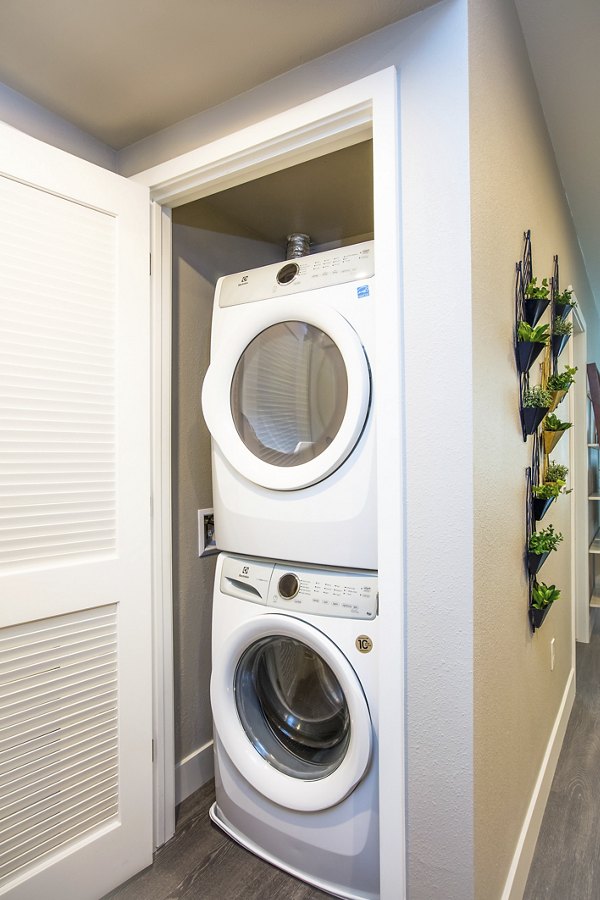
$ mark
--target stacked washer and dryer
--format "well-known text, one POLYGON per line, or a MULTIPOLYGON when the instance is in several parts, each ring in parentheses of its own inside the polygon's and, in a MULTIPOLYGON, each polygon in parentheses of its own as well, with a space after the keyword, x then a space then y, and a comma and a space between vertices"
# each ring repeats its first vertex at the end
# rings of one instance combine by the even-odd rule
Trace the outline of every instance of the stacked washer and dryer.
POLYGON ((215 743, 216 801, 210 813, 215 822, 240 844, 279 867, 340 898, 379 897, 377 579, 375 430, 372 375, 369 359, 374 354, 374 247, 372 241, 220 278, 215 293, 210 363, 202 391, 203 412, 212 438, 213 494, 216 540, 220 549, 214 591, 211 694, 215 743))

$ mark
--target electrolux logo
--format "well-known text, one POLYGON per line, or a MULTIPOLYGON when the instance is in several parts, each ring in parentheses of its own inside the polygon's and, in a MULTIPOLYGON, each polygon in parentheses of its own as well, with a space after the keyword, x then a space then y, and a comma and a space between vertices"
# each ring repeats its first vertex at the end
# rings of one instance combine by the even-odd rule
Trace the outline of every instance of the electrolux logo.
POLYGON ((248 284, 248 280, 249 276, 247 275, 243 275, 238 285, 238 286, 242 286, 248 284))
POLYGON ((370 294, 368 285, 362 285, 357 287, 356 292, 357 290, 357 298, 360 299, 368 297, 370 294))

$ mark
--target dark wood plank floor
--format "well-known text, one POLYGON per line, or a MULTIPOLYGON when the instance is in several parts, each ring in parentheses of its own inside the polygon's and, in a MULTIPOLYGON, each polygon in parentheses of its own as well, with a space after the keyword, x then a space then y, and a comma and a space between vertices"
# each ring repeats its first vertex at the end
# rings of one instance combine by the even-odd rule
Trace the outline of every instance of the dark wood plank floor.
POLYGON ((543 820, 523 900, 599 900, 600 896, 600 611, 594 611, 594 628, 590 644, 577 644, 577 693, 543 820))
POLYGON ((254 856, 235 843, 209 820, 208 810, 214 799, 214 783, 210 782, 189 798, 179 807, 175 836, 156 853, 153 865, 106 896, 104 900, 191 900, 277 900, 330 900, 330 896, 303 883, 254 856))
MULTIPOLYGON (((600 610, 595 613, 594 629, 590 645, 577 645, 577 693, 543 821, 523 900, 600 900, 600 610)), ((156 853, 154 865, 106 896, 105 900, 215 900, 323 900, 329 896, 276 869, 244 850, 213 825, 208 816, 208 809, 215 797, 212 781, 183 803, 178 812, 177 829, 173 839, 156 853)))

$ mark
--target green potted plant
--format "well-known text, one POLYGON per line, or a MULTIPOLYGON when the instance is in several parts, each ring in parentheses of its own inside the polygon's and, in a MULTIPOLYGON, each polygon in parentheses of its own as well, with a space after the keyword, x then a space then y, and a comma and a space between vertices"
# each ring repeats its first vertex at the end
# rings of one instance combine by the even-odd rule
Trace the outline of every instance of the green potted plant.
POLYGON ((557 292, 554 297, 554 306, 555 316, 564 319, 568 316, 569 312, 577 305, 577 301, 572 297, 573 291, 572 285, 570 285, 562 292, 557 292))
POLYGON ((533 277, 525 289, 524 296, 524 309, 525 321, 534 327, 549 304, 550 300, 549 295, 550 294, 547 277, 543 279, 541 285, 537 285, 537 278, 533 277))
POLYGON ((532 485, 533 505, 533 511, 535 520, 540 521, 547 511, 552 502, 562 493, 567 493, 566 488, 566 483, 561 479, 554 481, 545 480, 541 485, 532 485))
POLYGON ((545 453, 549 454, 552 451, 566 430, 572 427, 572 423, 562 422, 554 413, 550 413, 544 420, 543 437, 545 453))
POLYGON ((560 355, 572 333, 573 327, 572 323, 556 317, 553 322, 552 337, 552 354, 555 359, 560 355))
POLYGON ((558 545, 563 539, 562 533, 555 531, 551 523, 547 528, 531 534, 528 544, 527 553, 527 563, 530 574, 536 575, 548 556, 550 552, 555 551, 558 545))
POLYGON ((518 321, 517 332, 517 340, 516 351, 518 368, 520 373, 524 373, 528 371, 534 361, 548 343, 550 336, 548 332, 549 327, 548 324, 532 326, 524 320, 518 321))
MULTIPOLYGON (((558 481, 566 482, 566 478, 569 470, 568 467, 560 463, 550 462, 547 469, 545 477, 545 481, 550 482, 560 482, 558 481)), ((569 493, 572 491, 565 491, 562 493, 569 493)))
POLYGON ((547 390, 538 385, 534 387, 525 389, 523 393, 521 414, 523 430, 524 434, 534 434, 546 414, 549 410, 552 400, 552 394, 547 390))
POLYGON ((550 407, 550 412, 554 411, 558 405, 562 400, 575 380, 574 376, 577 371, 577 367, 570 367, 567 365, 564 372, 551 375, 548 379, 547 388, 552 393, 552 401, 550 407))
POLYGON ((543 582, 539 583, 534 581, 531 592, 530 619, 533 628, 539 628, 543 622, 552 605, 560 596, 560 590, 554 585, 547 585, 543 582))

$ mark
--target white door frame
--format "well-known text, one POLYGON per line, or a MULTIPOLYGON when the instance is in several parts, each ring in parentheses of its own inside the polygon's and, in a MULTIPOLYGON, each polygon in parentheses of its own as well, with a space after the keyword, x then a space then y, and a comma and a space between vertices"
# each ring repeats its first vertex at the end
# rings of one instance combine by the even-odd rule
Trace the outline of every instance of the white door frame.
MULTIPOLYGON (((572 312, 573 332, 569 356, 569 365, 578 367, 578 374, 573 389, 571 417, 574 424, 570 435, 571 485, 573 489, 571 515, 572 538, 571 543, 571 595, 573 599, 573 645, 578 641, 588 643, 590 639, 591 627, 588 574, 589 558, 588 509, 588 458, 587 381, 586 367, 587 357, 587 344, 586 323, 578 306, 572 312)), ((575 657, 572 664, 575 668, 575 657)))
MULTIPOLYGON (((134 177, 149 187, 154 205, 152 246, 153 250, 154 461, 153 472, 154 532, 155 696, 156 731, 155 830, 157 846, 169 837, 174 831, 173 682, 170 487, 170 356, 171 268, 169 207, 171 208, 373 137, 374 202, 377 278, 384 286, 377 310, 375 367, 378 374, 378 409, 387 411, 377 418, 379 588, 383 613, 380 644, 380 708, 394 710, 405 695, 405 611, 404 432, 404 373, 401 328, 401 233, 397 71, 393 66, 171 160, 134 177)), ((388 715, 381 719, 379 755, 380 765, 381 900, 402 900, 406 891, 405 840, 405 715, 388 715)))

